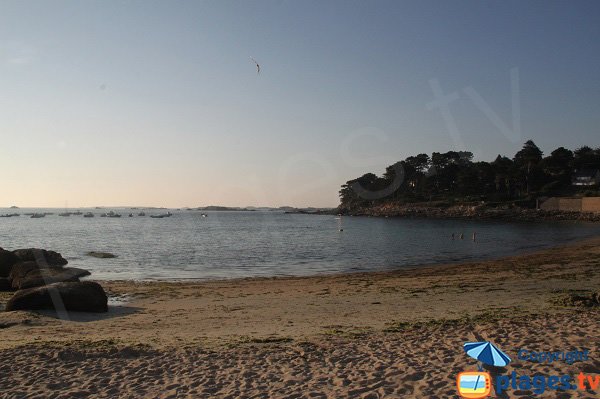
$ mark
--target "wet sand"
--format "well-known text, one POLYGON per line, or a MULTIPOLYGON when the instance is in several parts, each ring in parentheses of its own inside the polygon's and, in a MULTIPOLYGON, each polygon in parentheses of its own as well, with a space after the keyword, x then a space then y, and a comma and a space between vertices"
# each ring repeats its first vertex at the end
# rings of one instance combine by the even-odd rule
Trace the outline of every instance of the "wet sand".
MULTIPOLYGON (((437 398, 456 397, 455 377, 459 371, 477 369, 477 363, 462 352, 463 342, 484 339, 493 341, 514 358, 523 346, 535 350, 590 349, 589 360, 571 365, 556 362, 550 365, 515 361, 502 373, 576 375, 581 371, 600 375, 598 307, 583 307, 569 301, 571 294, 587 295, 600 290, 600 237, 561 247, 515 257, 456 265, 438 265, 394 272, 307 277, 175 283, 102 282, 111 297, 128 301, 101 315, 69 313, 69 320, 60 320, 50 313, 9 312, 0 314, 0 397, 14 398, 47 397, 218 397, 294 397, 437 398)), ((598 394, 588 391, 547 392, 536 397, 589 397, 598 394)), ((504 397, 531 397, 532 391, 510 389, 504 397)))

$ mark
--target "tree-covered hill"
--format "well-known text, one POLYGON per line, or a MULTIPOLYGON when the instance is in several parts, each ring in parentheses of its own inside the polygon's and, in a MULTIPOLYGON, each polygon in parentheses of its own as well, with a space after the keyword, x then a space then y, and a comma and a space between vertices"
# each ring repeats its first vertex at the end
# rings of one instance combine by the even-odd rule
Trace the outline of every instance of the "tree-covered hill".
POLYGON ((586 145, 573 151, 562 147, 556 149, 544 157, 542 151, 530 140, 511 158, 499 154, 493 162, 473 161, 473 153, 466 151, 449 151, 445 153, 419 154, 405 159, 387 167, 384 174, 380 177, 372 173, 368 173, 343 185, 340 191, 341 202, 339 208, 340 212, 349 212, 387 204, 396 205, 430 201, 453 203, 451 204, 477 201, 517 203, 522 206, 531 207, 535 205, 535 199, 540 196, 571 195, 579 194, 588 195, 597 195, 597 187, 577 188, 571 184, 572 174, 578 171, 600 169, 600 148, 592 149, 586 145))

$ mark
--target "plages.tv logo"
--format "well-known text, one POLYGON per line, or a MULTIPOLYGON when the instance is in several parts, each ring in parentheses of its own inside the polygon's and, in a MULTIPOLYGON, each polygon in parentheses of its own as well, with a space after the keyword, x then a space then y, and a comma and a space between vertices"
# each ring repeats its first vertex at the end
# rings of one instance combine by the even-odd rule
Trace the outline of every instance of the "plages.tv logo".
POLYGON ((490 374, 483 371, 482 364, 498 367, 504 367, 510 363, 511 359, 491 342, 484 342, 468 342, 463 345, 464 351, 471 357, 478 361, 478 371, 467 371, 459 373, 457 377, 457 389, 460 396, 469 399, 481 399, 490 396, 492 382, 490 374))
POLYGON ((457 380, 457 387, 459 395, 464 398, 476 399, 485 398, 491 394, 491 378, 488 372, 467 371, 459 373, 457 380))

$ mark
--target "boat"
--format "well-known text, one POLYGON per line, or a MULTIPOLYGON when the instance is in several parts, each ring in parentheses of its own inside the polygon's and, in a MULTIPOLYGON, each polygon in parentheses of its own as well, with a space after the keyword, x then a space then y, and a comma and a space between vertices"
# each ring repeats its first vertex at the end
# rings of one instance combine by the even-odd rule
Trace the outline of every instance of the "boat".
POLYGON ((103 213, 99 216, 102 217, 106 217, 109 216, 105 213, 103 213))
POLYGON ((31 218, 42 218, 46 216, 46 214, 44 213, 35 213, 31 215, 31 218))
POLYGON ((83 215, 84 218, 89 218, 94 217, 94 214, 90 212, 88 212, 84 214, 83 215))
POLYGON ((73 215, 77 215, 78 216, 83 215, 83 212, 81 211, 78 211, 70 213, 73 215))
POLYGON ((116 212, 111 211, 107 213, 107 217, 114 218, 119 218, 122 216, 119 214, 114 213, 116 212))
POLYGON ((134 216, 131 212, 129 215, 129 217, 133 217, 134 216))
POLYGON ((138 216, 142 216, 142 217, 147 215, 144 213, 146 212, 142 212, 138 213, 138 216))
POLYGON ((201 217, 205 218, 209 215, 203 213, 202 212, 201 217))
POLYGON ((165 213, 167 214, 152 215, 149 217, 156 218, 160 218, 171 217, 172 215, 172 213, 170 212, 165 213))
POLYGON ((5 217, 3 218, 12 217, 16 217, 20 216, 20 214, 14 213, 12 214, 10 214, 0 215, 0 217, 5 217))
POLYGON ((59 215, 57 216, 67 217, 71 216, 71 213, 69 212, 65 212, 63 213, 59 213, 59 215))

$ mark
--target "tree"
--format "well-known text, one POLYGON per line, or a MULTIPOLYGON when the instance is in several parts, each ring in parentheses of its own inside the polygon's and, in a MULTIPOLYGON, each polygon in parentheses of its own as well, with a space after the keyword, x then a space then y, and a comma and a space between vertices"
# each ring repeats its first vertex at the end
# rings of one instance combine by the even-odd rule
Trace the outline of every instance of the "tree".
POLYGON ((574 151, 574 165, 575 169, 593 169, 600 168, 600 148, 594 150, 588 146, 584 146, 579 148, 574 151))
POLYGON ((563 187, 569 185, 571 176, 573 169, 573 165, 574 157, 573 152, 563 147, 560 147, 551 152, 550 156, 544 158, 540 164, 544 174, 548 181, 554 187, 563 187))
POLYGON ((532 140, 528 140, 524 145, 522 149, 515 155, 514 159, 515 163, 519 166, 524 173, 525 179, 526 192, 529 194, 532 182, 531 180, 533 167, 539 163, 542 159, 542 152, 532 140))

